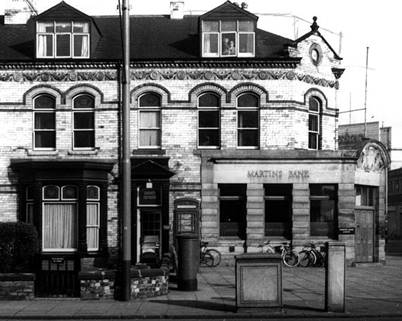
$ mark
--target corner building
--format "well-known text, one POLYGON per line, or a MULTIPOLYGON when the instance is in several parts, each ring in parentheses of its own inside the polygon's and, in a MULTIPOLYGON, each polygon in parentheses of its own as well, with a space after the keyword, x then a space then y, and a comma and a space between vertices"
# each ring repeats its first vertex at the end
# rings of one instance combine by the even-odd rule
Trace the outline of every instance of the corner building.
MULTIPOLYGON (((351 151, 337 150, 337 133, 338 108, 336 98, 342 72, 341 59, 321 34, 315 17, 310 31, 298 39, 291 40, 258 28, 258 16, 228 1, 200 16, 182 15, 182 2, 173 2, 171 16, 131 16, 131 77, 132 227, 133 264, 140 260, 144 239, 150 236, 157 240, 159 255, 168 251, 177 231, 184 231, 192 224, 199 227, 200 237, 219 249, 228 259, 245 251, 256 251, 263 240, 291 241, 297 248, 308 242, 320 243, 330 240, 345 241, 347 262, 375 262, 384 260, 385 175, 389 157, 383 145, 376 141, 366 141, 365 145, 351 151), (180 209, 200 208, 197 222, 186 222, 186 213, 178 214, 180 209)), ((0 130, 0 197, 2 205, 1 221, 27 221, 37 226, 41 240, 42 269, 61 256, 74 271, 93 266, 108 265, 116 257, 119 247, 119 198, 121 131, 120 93, 121 89, 121 51, 119 18, 115 16, 89 16, 63 2, 23 22, 8 14, 0 26, 0 114, 3 121, 0 130)))

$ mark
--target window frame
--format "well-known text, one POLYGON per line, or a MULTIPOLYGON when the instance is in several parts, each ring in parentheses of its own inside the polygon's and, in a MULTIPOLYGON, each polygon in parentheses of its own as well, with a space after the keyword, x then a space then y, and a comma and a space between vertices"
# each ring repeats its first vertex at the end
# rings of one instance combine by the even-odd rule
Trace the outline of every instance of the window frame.
MULTIPOLYGON (((338 207, 339 193, 339 188, 338 184, 334 184, 330 183, 326 184, 318 183, 319 184, 313 183, 315 184, 309 184, 309 203, 310 211, 309 216, 310 228, 309 232, 311 237, 325 238, 332 239, 337 239, 338 235, 338 221, 339 211, 338 207), (333 217, 332 221, 316 221, 312 221, 312 201, 324 201, 329 200, 334 202, 333 217), (313 234, 312 223, 327 223, 329 222, 332 224, 332 230, 328 230, 326 235, 317 235, 316 232, 313 234), (323 195, 323 190, 325 186, 331 186, 333 189, 334 197, 332 200, 330 195, 323 195), (318 186, 321 188, 320 195, 312 194, 312 186, 318 186)), ((320 212, 320 217, 322 217, 323 212, 320 212)))
MULTIPOLYGON (((218 189, 219 197, 218 195, 219 216, 218 220, 219 232, 219 238, 235 238, 237 237, 241 239, 243 238, 240 234, 248 232, 241 230, 243 229, 247 229, 246 224, 247 226, 247 184, 240 183, 238 184, 232 184, 218 184, 218 189), (239 220, 237 221, 238 225, 238 229, 237 230, 236 235, 225 235, 225 233, 222 233, 224 229, 221 225, 228 222, 222 222, 222 201, 232 201, 242 203, 244 215, 238 215, 239 220), (230 186, 233 190, 237 186, 236 195, 234 191, 231 191, 232 195, 222 195, 222 191, 226 188, 229 189, 230 186), (243 218, 243 222, 240 220, 243 218)), ((246 235, 242 236, 246 238, 246 235)))
POLYGON ((202 52, 201 53, 202 57, 217 57, 221 58, 242 57, 255 57, 256 48, 255 35, 256 25, 255 21, 251 20, 228 19, 214 19, 210 20, 201 20, 201 31, 202 35, 201 40, 202 41, 201 48, 202 52), (218 34, 218 54, 205 52, 205 34, 218 34), (235 54, 223 54, 222 41, 223 43, 223 34, 231 34, 234 33, 235 45, 235 54), (253 43, 252 52, 240 52, 240 34, 248 34, 252 35, 253 43), (231 21, 236 23, 236 30, 230 31, 225 30, 224 32, 222 29, 222 21, 231 21), (204 31, 204 22, 218 22, 218 31, 204 31), (248 21, 252 22, 253 26, 253 31, 240 31, 240 21, 248 21))
POLYGON ((197 98, 197 105, 198 109, 197 114, 197 126, 198 130, 197 145, 199 149, 220 149, 221 145, 221 111, 220 104, 221 96, 213 92, 205 92, 200 94, 197 98), (200 113, 205 112, 209 112, 209 111, 213 112, 217 112, 218 116, 218 127, 200 127, 200 113), (217 132, 217 137, 218 145, 200 145, 200 131, 203 130, 216 130, 217 132), (200 98, 205 95, 211 95, 215 96, 218 100, 218 102, 217 106, 200 106, 200 98))
POLYGON ((285 238, 287 239, 292 238, 292 233, 293 199, 293 184, 275 183, 271 183, 267 184, 264 184, 264 234, 266 237, 277 238, 285 238), (288 213, 284 213, 288 216, 286 221, 276 221, 276 223, 280 223, 284 225, 284 230, 281 235, 276 235, 268 234, 267 231, 268 231, 267 224, 270 224, 266 217, 269 217, 268 212, 269 208, 267 203, 271 201, 274 202, 278 201, 287 202, 287 208, 288 213), (270 194, 272 189, 277 195, 270 194))
POLYGON ((151 92, 146 92, 138 97, 138 149, 161 149, 162 147, 162 97, 159 93, 151 92), (159 127, 141 127, 141 113, 159 113, 159 127), (157 136, 159 141, 159 145, 141 145, 141 131, 145 131, 147 130, 152 131, 156 131, 158 136, 157 136), (155 95, 159 97, 159 106, 141 106, 140 99, 148 94, 155 95))
POLYGON ((52 95, 45 93, 36 95, 33 99, 33 114, 32 121, 33 135, 32 140, 33 150, 52 151, 56 150, 57 142, 57 135, 56 102, 56 98, 52 95), (36 129, 36 114, 53 114, 54 118, 53 129, 36 129), (54 132, 54 147, 37 147, 36 133, 40 132, 54 132), (51 97, 53 100, 54 105, 53 108, 40 108, 36 107, 36 100, 39 98, 44 96, 51 97))
POLYGON ((87 249, 88 252, 95 252, 99 251, 100 247, 100 241, 101 243, 100 237, 101 231, 100 233, 101 227, 101 200, 100 195, 101 191, 99 186, 95 185, 86 185, 87 192, 89 188, 94 187, 97 189, 98 197, 96 198, 90 198, 86 197, 86 216, 87 214, 86 221, 85 231, 86 235, 86 244, 88 245, 88 232, 88 228, 95 228, 97 231, 98 239, 97 237, 98 243, 96 248, 91 248, 88 246, 87 249), (92 225, 88 224, 88 204, 97 205, 97 220, 98 224, 96 225, 92 225))
POLYGON ((94 150, 96 145, 96 127, 95 98, 93 95, 86 93, 80 93, 73 98, 72 103, 72 144, 73 150, 94 150), (93 119, 93 128, 75 128, 75 116, 81 113, 84 114, 92 113, 93 119), (93 146, 76 147, 76 139, 75 134, 78 132, 92 132, 93 146), (75 105, 75 100, 81 96, 87 96, 92 98, 93 102, 93 107, 83 108, 77 108, 75 105))
POLYGON ((261 127, 260 120, 260 97, 252 92, 246 92, 239 94, 236 98, 236 134, 237 144, 236 149, 252 149, 256 150, 260 148, 261 137, 260 136, 261 127), (257 112, 257 127, 239 127, 239 112, 257 112), (255 145, 246 146, 239 144, 240 135, 240 131, 245 131, 250 130, 256 131, 257 135, 257 141, 255 145), (239 102, 238 104, 239 98, 244 95, 250 95, 254 96, 257 100, 257 106, 244 107, 246 106, 239 107, 239 102))
POLYGON ((358 208, 375 208, 377 203, 378 193, 378 188, 377 186, 367 185, 356 184, 355 187, 355 207, 358 208), (360 204, 358 204, 358 189, 360 189, 360 204), (372 202, 369 201, 371 200, 372 202))
POLYGON ((41 239, 42 243, 41 245, 41 249, 43 253, 53 252, 66 253, 73 253, 78 251, 78 244, 79 222, 79 204, 78 199, 63 199, 62 191, 65 186, 75 186, 78 193, 78 186, 69 184, 67 185, 62 185, 48 184, 48 185, 42 185, 41 215, 41 239), (45 232, 44 228, 45 224, 45 205, 49 204, 73 204, 75 208, 75 224, 76 248, 45 248, 44 240, 45 236, 45 232), (54 186, 58 187, 59 192, 58 199, 44 199, 44 193, 46 186, 54 186))
POLYGON ((71 20, 59 21, 54 20, 50 21, 36 21, 36 57, 40 59, 45 59, 49 58, 62 59, 68 58, 81 59, 86 59, 90 58, 91 42, 91 27, 90 22, 86 21, 75 21, 71 20), (57 35, 69 35, 69 45, 70 55, 64 56, 57 56, 57 35), (76 35, 86 36, 88 49, 87 50, 87 55, 83 56, 77 56, 74 54, 75 44, 74 39, 76 35), (52 55, 49 56, 45 55, 41 55, 39 49, 39 36, 52 36, 52 55), (71 27, 71 31, 69 33, 68 31, 58 32, 56 30, 56 24, 60 23, 70 23, 71 27), (53 23, 53 32, 39 32, 39 25, 43 23, 53 23), (74 32, 74 23, 79 24, 87 24, 88 28, 88 32, 74 32))
POLYGON ((322 148, 321 144, 322 132, 322 111, 323 107, 321 99, 315 96, 310 96, 308 102, 308 135, 307 139, 308 149, 313 150, 321 150, 322 148), (310 117, 316 117, 317 121, 317 130, 315 131, 311 129, 310 128, 310 117), (315 139, 316 147, 311 147, 310 140, 310 135, 315 135, 315 139), (318 109, 317 111, 313 110, 312 109, 311 99, 316 101, 318 105, 318 109))

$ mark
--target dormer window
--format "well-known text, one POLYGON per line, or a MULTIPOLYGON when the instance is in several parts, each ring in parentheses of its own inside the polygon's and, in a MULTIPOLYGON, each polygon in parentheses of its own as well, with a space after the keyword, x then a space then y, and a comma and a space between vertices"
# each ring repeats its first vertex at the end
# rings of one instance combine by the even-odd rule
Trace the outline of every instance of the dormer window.
POLYGON ((37 22, 37 58, 89 58, 89 23, 85 22, 62 22, 51 21, 47 22, 37 22))
POLYGON ((203 57, 254 57, 255 53, 255 25, 254 21, 246 20, 217 20, 205 21, 202 21, 202 53, 203 57))

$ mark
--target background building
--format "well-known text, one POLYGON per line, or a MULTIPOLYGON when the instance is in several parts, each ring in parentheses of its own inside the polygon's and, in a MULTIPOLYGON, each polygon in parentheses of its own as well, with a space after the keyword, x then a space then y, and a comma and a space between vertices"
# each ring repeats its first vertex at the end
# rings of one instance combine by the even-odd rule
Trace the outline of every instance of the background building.
MULTIPOLYGON (((310 31, 294 41, 257 28, 258 16, 228 1, 200 16, 183 16, 181 2, 171 3, 171 16, 131 16, 131 111, 133 264, 140 261, 144 240, 151 237, 157 241, 159 255, 168 251, 178 231, 186 231, 192 224, 199 227, 200 237, 219 249, 229 258, 244 251, 256 251, 265 240, 290 241, 299 249, 307 242, 322 243, 333 239, 345 242, 348 263, 384 261, 385 178, 389 160, 387 149, 377 140, 365 141, 356 150, 338 150, 336 95, 342 71, 341 59, 320 32, 315 17, 310 31), (191 222, 192 213, 196 214, 197 222, 191 222)), ((110 264, 117 255, 119 247, 119 199, 118 194, 121 129, 120 96, 121 45, 119 16, 89 16, 62 2, 22 24, 6 20, 0 27, 2 46, 0 53, 0 109, 3 125, 1 129, 0 184, 3 209, 1 221, 23 220, 35 224, 41 236, 41 255, 38 273, 45 276, 52 264, 61 265, 75 273, 84 268, 110 264)))

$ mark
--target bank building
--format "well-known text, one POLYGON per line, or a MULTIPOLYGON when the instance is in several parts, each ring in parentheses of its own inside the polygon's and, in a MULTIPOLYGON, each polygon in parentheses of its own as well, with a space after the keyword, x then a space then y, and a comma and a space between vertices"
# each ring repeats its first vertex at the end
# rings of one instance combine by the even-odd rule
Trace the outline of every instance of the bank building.
MULTIPOLYGON (((264 241, 289 241, 297 249, 309 242, 320 244, 333 240, 345 242, 347 263, 385 261, 384 240, 387 171, 390 161, 388 153, 380 141, 368 140, 351 150, 339 150, 337 137, 338 115, 337 95, 343 70, 341 58, 320 32, 319 21, 315 16, 308 31, 298 39, 292 40, 259 28, 258 18, 244 6, 227 1, 200 16, 183 14, 183 1, 171 2, 171 15, 131 16, 131 86, 130 90, 132 193, 132 264, 140 262, 144 239, 152 237, 158 245, 158 255, 168 252, 178 234, 195 228, 202 240, 221 251, 226 263, 230 263, 237 254, 256 251, 264 241)), ((0 165, 0 221, 22 221, 34 224, 39 232, 42 268, 54 257, 72 261, 74 271, 116 258, 119 249, 120 231, 119 197, 121 138, 121 67, 122 55, 119 16, 90 16, 63 1, 38 15, 8 9, 0 24, 0 165)))

